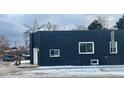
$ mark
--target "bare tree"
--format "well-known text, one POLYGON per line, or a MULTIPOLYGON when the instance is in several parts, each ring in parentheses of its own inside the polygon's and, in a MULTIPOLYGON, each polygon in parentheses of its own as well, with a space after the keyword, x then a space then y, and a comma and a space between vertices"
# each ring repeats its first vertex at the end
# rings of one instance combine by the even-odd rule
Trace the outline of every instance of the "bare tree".
POLYGON ((35 22, 34 20, 33 24, 24 24, 24 28, 25 27, 28 29, 23 33, 25 45, 27 48, 28 49, 30 42, 30 33, 33 33, 39 31, 53 31, 57 30, 57 25, 55 25, 55 24, 51 22, 47 22, 46 24, 39 24, 35 18, 35 22))
POLYGON ((46 22, 48 23, 44 24, 43 30, 48 31, 56 31, 57 29, 57 25, 52 22, 46 22))
POLYGON ((109 29, 112 30, 117 30, 116 26, 113 26, 109 29))
POLYGON ((72 29, 75 30, 87 30, 85 29, 87 28, 82 25, 74 25, 76 26, 72 29))
POLYGON ((26 34, 31 33, 39 31, 56 31, 58 26, 52 22, 48 22, 45 24, 38 24, 37 20, 35 19, 34 23, 32 25, 26 24, 23 25, 28 29, 23 33, 26 34))
POLYGON ((101 24, 104 29, 107 29, 108 27, 108 17, 102 16, 97 16, 96 20, 101 24))
POLYGON ((9 45, 10 47, 9 41, 6 36, 2 35, 0 35, 0 51, 2 51, 2 52, 9 48, 9 45))
POLYGON ((21 51, 21 54, 26 54, 27 52, 27 50, 25 46, 19 46, 18 49, 18 51, 21 51))
POLYGON ((45 25, 43 23, 42 25, 38 24, 37 20, 35 18, 35 22, 34 20, 33 24, 29 25, 30 24, 24 24, 24 25, 27 29, 28 34, 29 33, 31 33, 35 32, 40 31, 40 29, 44 28, 45 25))
POLYGON ((29 43, 30 36, 30 33, 36 32, 41 30, 40 29, 44 28, 44 24, 40 25, 38 23, 36 19, 35 19, 33 23, 34 24, 29 25, 31 24, 24 24, 24 26, 28 29, 23 33, 25 46, 28 48, 29 46, 30 41, 29 43))
POLYGON ((29 41, 30 35, 30 31, 26 30, 28 31, 26 31, 23 33, 24 41, 26 47, 29 47, 29 41))

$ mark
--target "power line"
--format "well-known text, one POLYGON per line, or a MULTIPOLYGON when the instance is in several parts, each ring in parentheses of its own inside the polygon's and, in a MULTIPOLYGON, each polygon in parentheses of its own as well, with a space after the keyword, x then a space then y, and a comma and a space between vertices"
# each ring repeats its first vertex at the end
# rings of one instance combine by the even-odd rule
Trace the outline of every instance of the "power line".
POLYGON ((11 39, 10 43, 12 47, 24 46, 24 41, 12 40, 11 39))

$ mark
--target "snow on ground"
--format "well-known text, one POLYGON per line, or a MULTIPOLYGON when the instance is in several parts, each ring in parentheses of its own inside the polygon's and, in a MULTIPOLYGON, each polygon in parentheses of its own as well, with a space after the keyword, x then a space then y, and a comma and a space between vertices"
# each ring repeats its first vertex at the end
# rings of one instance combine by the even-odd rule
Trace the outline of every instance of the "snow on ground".
POLYGON ((30 62, 30 60, 22 60, 21 63, 24 64, 29 64, 30 62))
POLYGON ((39 78, 46 77, 44 78, 51 77, 124 77, 124 65, 122 66, 123 65, 119 66, 120 65, 116 66, 48 66, 28 68, 19 68, 19 71, 15 73, 10 73, 6 75, 2 76, 5 77, 14 77, 35 78, 35 77, 39 78))
MULTIPOLYGON (((30 64, 30 60, 21 60, 21 64, 30 64)), ((11 63, 14 64, 15 64, 16 61, 15 61, 13 62, 11 63)))
POLYGON ((1 62, 0 65, 0 77, 21 78, 40 78, 45 77, 43 78, 54 77, 75 77, 73 78, 80 77, 78 78, 85 77, 124 77, 124 65, 114 65, 98 66, 37 66, 29 64, 31 62, 28 60, 23 60, 25 61, 21 61, 21 65, 20 66, 16 66, 12 63, 8 62, 9 63, 3 62, 1 62))

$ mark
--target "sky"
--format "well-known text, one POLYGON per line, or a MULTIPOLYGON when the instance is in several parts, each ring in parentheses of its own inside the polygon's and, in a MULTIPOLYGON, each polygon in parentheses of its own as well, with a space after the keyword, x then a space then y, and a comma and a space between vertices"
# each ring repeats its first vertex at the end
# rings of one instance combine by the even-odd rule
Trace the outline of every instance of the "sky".
POLYGON ((10 41, 11 45, 14 46, 14 43, 16 40, 18 45, 23 45, 23 36, 22 34, 28 29, 24 27, 24 24, 30 24, 30 25, 35 21, 33 20, 37 19, 38 23, 41 24, 47 23, 49 21, 54 23, 58 25, 59 29, 66 29, 66 30, 74 28, 75 25, 80 25, 80 24, 86 27, 95 19, 96 19, 97 16, 104 16, 108 18, 108 26, 109 28, 113 27, 120 17, 122 17, 122 14, 104 14, 100 15, 96 14, 0 14, 0 34, 2 34, 6 36, 10 41))

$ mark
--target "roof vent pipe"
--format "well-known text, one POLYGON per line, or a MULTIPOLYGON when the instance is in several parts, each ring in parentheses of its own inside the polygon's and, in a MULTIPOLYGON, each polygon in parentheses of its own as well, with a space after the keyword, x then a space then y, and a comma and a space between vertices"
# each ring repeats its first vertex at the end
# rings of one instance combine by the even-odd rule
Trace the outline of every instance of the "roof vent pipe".
POLYGON ((111 33, 111 44, 110 42, 112 50, 115 48, 115 34, 113 30, 111 33))
POLYGON ((111 33, 111 42, 115 42, 115 34, 113 30, 111 33))

